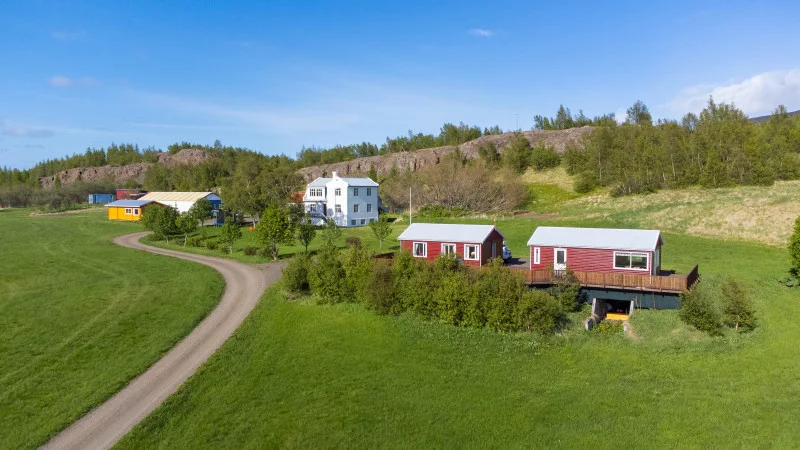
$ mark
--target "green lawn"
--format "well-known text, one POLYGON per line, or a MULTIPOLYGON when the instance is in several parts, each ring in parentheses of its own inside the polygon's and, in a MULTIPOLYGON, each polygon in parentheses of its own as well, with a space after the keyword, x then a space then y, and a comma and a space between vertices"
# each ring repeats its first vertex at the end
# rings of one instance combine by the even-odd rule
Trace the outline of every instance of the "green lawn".
MULTIPOLYGON (((277 447, 416 448, 457 447, 568 448, 673 447, 689 448, 794 447, 800 439, 800 360, 796 357, 800 335, 800 290, 785 288, 774 280, 787 272, 788 256, 784 249, 749 243, 666 235, 664 266, 684 271, 699 263, 705 283, 733 274, 751 288, 761 325, 754 333, 710 338, 681 324, 675 311, 640 311, 632 319, 635 338, 583 332, 577 325, 560 336, 542 338, 531 334, 506 334, 427 322, 409 314, 398 317, 378 316, 356 304, 319 306, 309 299, 287 301, 278 286, 269 289, 253 314, 215 356, 173 396, 120 443, 120 448, 277 447)), ((524 252, 525 242, 536 225, 564 221, 498 220, 516 252, 524 252)))
POLYGON ((143 230, 140 225, 107 221, 104 209, 54 216, 29 216, 30 210, 0 210, 0 354, 0 448, 31 448, 41 444, 97 404, 112 395, 159 358, 192 329, 217 303, 224 287, 221 276, 209 267, 119 247, 110 242, 114 236, 143 230))

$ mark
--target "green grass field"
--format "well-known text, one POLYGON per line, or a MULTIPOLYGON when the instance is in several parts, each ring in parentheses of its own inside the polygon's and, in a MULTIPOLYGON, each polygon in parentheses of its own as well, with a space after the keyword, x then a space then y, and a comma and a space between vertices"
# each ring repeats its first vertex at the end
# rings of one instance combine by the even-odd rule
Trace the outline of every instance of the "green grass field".
MULTIPOLYGON (((610 336, 584 332, 577 325, 560 336, 545 337, 460 328, 422 320, 410 314, 394 317, 378 316, 356 304, 318 306, 311 299, 285 300, 278 284, 269 290, 258 307, 236 334, 189 382, 121 442, 120 448, 264 447, 323 448, 535 447, 558 448, 681 447, 689 448, 794 447, 800 438, 800 382, 796 343, 800 341, 800 290, 785 288, 775 280, 788 272, 788 254, 783 248, 748 242, 713 240, 667 233, 663 259, 665 267, 685 271, 699 263, 704 282, 711 283, 731 274, 749 286, 756 305, 760 326, 752 333, 711 338, 682 324, 674 311, 638 311, 631 320, 634 337, 610 336)), ((587 222, 560 220, 498 219, 516 254, 525 253, 525 242, 535 226, 540 224, 615 225, 611 220, 587 222)), ((368 235, 362 230, 350 230, 350 234, 368 235)))
POLYGON ((112 395, 159 358, 192 329, 219 301, 224 285, 220 275, 212 269, 175 259, 118 247, 111 242, 113 236, 142 230, 140 225, 106 221, 104 209, 55 216, 30 216, 28 210, 0 210, 0 368, 0 448, 28 448, 38 446, 97 404, 112 395))

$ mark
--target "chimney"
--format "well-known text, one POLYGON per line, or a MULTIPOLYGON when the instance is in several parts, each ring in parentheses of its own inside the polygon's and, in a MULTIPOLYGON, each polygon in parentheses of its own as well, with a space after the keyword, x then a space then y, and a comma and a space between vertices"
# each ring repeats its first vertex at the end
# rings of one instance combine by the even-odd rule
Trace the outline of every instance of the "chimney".
POLYGON ((332 173, 332 177, 334 178, 338 178, 338 174, 337 171, 333 171, 332 173))

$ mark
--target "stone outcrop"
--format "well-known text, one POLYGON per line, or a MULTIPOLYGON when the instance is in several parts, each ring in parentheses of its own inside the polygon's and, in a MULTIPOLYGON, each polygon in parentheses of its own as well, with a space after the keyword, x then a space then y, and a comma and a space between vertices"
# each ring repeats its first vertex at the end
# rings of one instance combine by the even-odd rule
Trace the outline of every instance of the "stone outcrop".
MULTIPOLYGON (((502 154, 511 141, 514 133, 505 133, 500 135, 484 136, 457 146, 448 146, 419 150, 411 152, 402 152, 385 155, 360 158, 344 162, 303 168, 299 172, 306 180, 310 181, 318 177, 330 176, 334 170, 341 176, 367 174, 373 167, 378 175, 386 175, 394 168, 401 170, 409 169, 415 171, 425 167, 438 164, 444 156, 459 149, 464 156, 469 159, 478 158, 478 149, 489 142, 493 142, 498 150, 502 154)), ((554 148, 561 154, 570 145, 581 145, 583 137, 593 130, 592 126, 571 129, 546 131, 541 130, 527 131, 522 133, 532 145, 543 143, 554 148)))

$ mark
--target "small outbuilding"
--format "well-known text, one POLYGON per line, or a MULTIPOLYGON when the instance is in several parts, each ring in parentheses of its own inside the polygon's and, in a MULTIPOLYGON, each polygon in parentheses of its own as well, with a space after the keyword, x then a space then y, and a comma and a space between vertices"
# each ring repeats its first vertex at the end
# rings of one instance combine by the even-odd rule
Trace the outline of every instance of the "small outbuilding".
POLYGON ((414 257, 426 259, 432 261, 442 254, 453 255, 463 260, 467 266, 481 266, 488 263, 489 259, 502 257, 503 242, 505 237, 494 225, 447 224, 413 223, 398 237, 402 249, 411 253, 414 257))
POLYGON ((219 209, 221 204, 221 199, 218 195, 211 192, 149 192, 138 200, 147 200, 152 201, 175 208, 180 213, 187 212, 196 202, 202 199, 207 199, 211 204, 213 213, 216 218, 216 213, 219 209))
POLYGON ((147 200, 119 200, 106 204, 109 220, 132 221, 140 221, 144 209, 151 206, 150 205, 155 202, 147 200))
POLYGON ((88 194, 88 204, 107 204, 116 200, 114 194, 88 194))
POLYGON ((591 272, 620 273, 660 275, 661 266, 661 247, 663 243, 660 231, 655 230, 589 228, 552 227, 540 226, 535 231, 527 243, 530 248, 530 270, 551 269, 555 271, 570 269, 574 271, 591 272))

